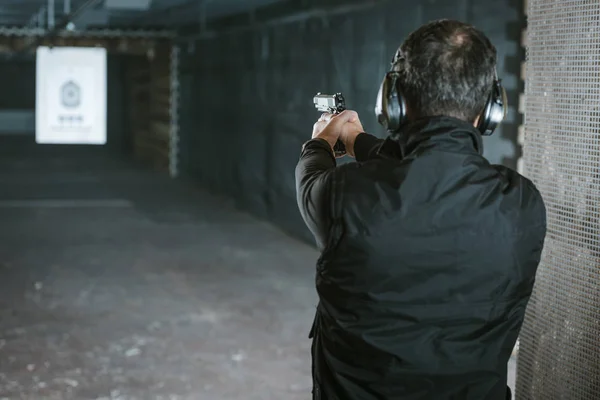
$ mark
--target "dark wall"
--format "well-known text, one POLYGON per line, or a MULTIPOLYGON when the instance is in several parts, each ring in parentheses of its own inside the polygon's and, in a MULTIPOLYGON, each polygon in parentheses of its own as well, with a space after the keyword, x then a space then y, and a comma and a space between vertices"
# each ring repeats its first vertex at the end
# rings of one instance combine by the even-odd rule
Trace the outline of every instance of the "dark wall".
POLYGON ((512 106, 507 122, 495 136, 485 140, 485 154, 491 161, 515 167, 518 154, 516 142, 518 121, 517 107, 521 56, 520 45, 522 5, 509 0, 487 1, 450 0, 442 1, 431 0, 422 2, 398 0, 357 12, 261 28, 235 34, 224 34, 212 39, 197 42, 194 48, 182 48, 181 166, 183 171, 204 185, 236 198, 238 206, 273 222, 292 233, 311 240, 296 208, 294 170, 302 143, 310 138, 312 126, 319 115, 313 107, 312 98, 318 91, 326 93, 343 92, 349 107, 359 112, 366 130, 379 136, 385 136, 372 113, 378 88, 396 49, 410 32, 425 22, 440 18, 453 18, 473 23, 487 34, 496 45, 499 55, 498 71, 509 93, 509 100, 512 106))
POLYGON ((107 74, 108 78, 107 97, 107 147, 112 151, 124 154, 129 154, 132 148, 131 141, 131 133, 129 129, 129 120, 128 97, 127 62, 130 56, 120 55, 109 55, 107 61, 107 74))
POLYGON ((14 109, 23 110, 35 108, 36 90, 36 66, 34 58, 16 58, 12 59, 0 59, 0 77, 2 77, 2 83, 0 86, 0 109, 5 110, 14 109))

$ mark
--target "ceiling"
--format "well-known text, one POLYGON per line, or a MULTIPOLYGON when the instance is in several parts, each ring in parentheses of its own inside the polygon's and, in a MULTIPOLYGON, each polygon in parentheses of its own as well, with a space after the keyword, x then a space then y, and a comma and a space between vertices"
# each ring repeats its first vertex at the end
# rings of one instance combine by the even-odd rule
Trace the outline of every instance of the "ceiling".
MULTIPOLYGON (((85 9, 74 21, 75 27, 80 30, 87 27, 126 28, 157 28, 174 29, 179 26, 191 24, 250 11, 283 0, 95 0, 93 4, 85 9)), ((25 26, 34 27, 45 27, 52 26, 52 20, 56 26, 68 15, 67 11, 72 12, 91 0, 0 0, 0 26, 21 27, 25 26), (47 9, 53 5, 54 16, 48 14, 47 9)))

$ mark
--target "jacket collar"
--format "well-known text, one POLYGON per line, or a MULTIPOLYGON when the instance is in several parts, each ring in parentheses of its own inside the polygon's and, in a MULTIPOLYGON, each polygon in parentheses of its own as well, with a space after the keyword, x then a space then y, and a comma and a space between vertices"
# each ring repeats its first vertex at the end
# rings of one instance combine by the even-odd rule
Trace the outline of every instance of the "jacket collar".
POLYGON ((481 135, 475 127, 467 122, 456 118, 440 116, 438 117, 429 117, 416 120, 408 123, 402 128, 400 132, 392 134, 384 141, 379 151, 381 155, 394 158, 398 157, 403 158, 407 156, 423 146, 440 148, 449 151, 454 151, 458 152, 471 151, 483 155, 483 143, 481 135))

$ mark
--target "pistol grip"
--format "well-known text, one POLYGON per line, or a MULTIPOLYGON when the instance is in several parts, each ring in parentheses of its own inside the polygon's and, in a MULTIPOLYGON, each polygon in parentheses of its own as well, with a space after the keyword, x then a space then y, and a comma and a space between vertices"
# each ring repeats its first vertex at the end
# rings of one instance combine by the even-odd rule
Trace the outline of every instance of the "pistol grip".
POLYGON ((342 156, 346 154, 346 149, 344 143, 339 140, 338 140, 335 145, 334 148, 334 153, 336 157, 342 156))

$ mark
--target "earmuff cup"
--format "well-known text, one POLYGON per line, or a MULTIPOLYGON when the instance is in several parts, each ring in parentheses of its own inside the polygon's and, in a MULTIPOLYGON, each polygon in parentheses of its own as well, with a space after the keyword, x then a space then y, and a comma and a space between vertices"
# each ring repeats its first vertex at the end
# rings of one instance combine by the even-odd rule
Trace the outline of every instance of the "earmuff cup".
POLYGON ((490 136, 504 119, 506 117, 507 109, 507 97, 505 89, 502 86, 500 80, 495 80, 491 91, 478 123, 478 129, 483 136, 490 136))
POLYGON ((406 121, 406 103, 399 84, 399 73, 395 71, 390 71, 385 76, 379 91, 376 104, 375 111, 378 121, 384 128, 390 132, 397 132, 406 121))

